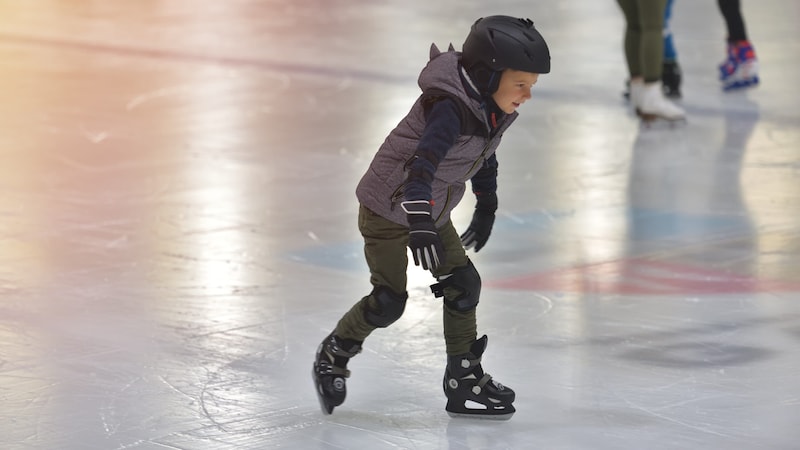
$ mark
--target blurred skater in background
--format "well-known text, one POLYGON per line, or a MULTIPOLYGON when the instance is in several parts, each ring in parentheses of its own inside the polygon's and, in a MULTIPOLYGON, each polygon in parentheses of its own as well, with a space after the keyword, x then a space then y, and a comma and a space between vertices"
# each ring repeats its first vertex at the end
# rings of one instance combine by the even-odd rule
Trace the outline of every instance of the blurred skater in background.
POLYGON ((719 66, 720 76, 725 91, 754 86, 759 83, 757 60, 753 46, 747 37, 744 20, 741 11, 741 5, 739 0, 718 0, 719 9, 725 21, 728 33, 727 40, 727 56, 725 61, 719 66))
POLYGON ((662 78, 663 90, 665 95, 670 98, 681 98, 680 86, 682 79, 682 75, 678 60, 677 50, 674 44, 670 23, 672 16, 672 8, 675 0, 668 0, 666 4, 663 26, 663 55, 662 78))
MULTIPOLYGON (((668 0, 665 9, 663 31, 663 45, 664 51, 663 55, 662 78, 662 86, 665 95, 670 98, 677 99, 681 97, 680 87, 682 80, 682 72, 678 60, 677 50, 674 44, 673 36, 670 25, 670 21, 672 16, 672 7, 675 0, 668 0)), ((626 99, 630 99, 630 79, 626 79, 626 83, 625 90, 623 94, 626 99)))
POLYGON ((685 119, 685 111, 665 97, 662 86, 662 77, 664 44, 663 29, 667 0, 617 0, 625 16, 626 26, 624 37, 624 47, 630 78, 630 101, 633 109, 643 120, 650 121, 658 119, 677 121, 685 119))

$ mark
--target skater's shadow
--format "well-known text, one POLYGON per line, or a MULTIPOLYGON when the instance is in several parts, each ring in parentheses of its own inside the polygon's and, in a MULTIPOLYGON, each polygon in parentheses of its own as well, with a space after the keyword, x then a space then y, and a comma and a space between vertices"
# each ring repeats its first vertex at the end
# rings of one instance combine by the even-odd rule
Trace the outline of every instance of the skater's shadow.
POLYGON ((743 199, 741 181, 742 163, 750 137, 759 119, 759 106, 744 95, 735 98, 725 99, 723 116, 725 133, 722 143, 713 144, 716 135, 690 128, 651 130, 641 128, 634 144, 628 184, 629 229, 627 254, 634 257, 658 251, 673 250, 676 246, 709 242, 716 238, 733 234, 745 238, 753 238, 754 231, 749 211, 743 199))

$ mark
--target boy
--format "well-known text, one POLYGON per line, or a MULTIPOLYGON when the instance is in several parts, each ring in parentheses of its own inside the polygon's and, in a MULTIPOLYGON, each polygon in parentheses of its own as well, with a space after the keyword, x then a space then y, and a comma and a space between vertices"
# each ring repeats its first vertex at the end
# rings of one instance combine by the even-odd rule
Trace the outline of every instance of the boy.
POLYGON ((531 97, 530 90, 540 74, 550 72, 550 59, 547 45, 530 20, 503 16, 490 16, 475 21, 461 51, 441 52, 432 44, 430 61, 418 77, 422 93, 408 114, 388 136, 355 190, 360 203, 359 228, 365 242, 365 255, 371 274, 372 292, 354 305, 341 319, 334 330, 319 346, 312 372, 323 413, 329 414, 346 399, 347 360, 360 352, 364 340, 374 329, 387 327, 400 318, 405 308, 408 258, 406 247, 410 248, 415 264, 432 273, 439 282, 431 287, 434 294, 444 299, 444 331, 447 355, 444 388, 447 399, 446 411, 451 415, 509 419, 515 411, 513 404, 515 393, 483 372, 480 362, 487 344, 487 336, 477 339, 475 310, 479 300, 481 281, 478 273, 466 255, 464 248, 479 251, 489 239, 497 207, 497 163, 495 152, 503 133, 517 117, 516 109, 531 97), (468 179, 478 200, 472 220, 466 232, 459 238, 449 214, 462 198, 468 179), (470 408, 468 401, 480 403, 484 408, 470 408))

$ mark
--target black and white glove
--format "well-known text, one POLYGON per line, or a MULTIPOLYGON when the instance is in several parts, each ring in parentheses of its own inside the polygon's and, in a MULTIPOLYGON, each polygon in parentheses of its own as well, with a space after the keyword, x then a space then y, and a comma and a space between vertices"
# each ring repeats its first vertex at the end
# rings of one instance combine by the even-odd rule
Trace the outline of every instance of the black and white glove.
POLYGON ((412 253, 415 265, 421 266, 426 270, 433 270, 445 263, 445 252, 444 247, 432 217, 432 206, 429 201, 423 200, 405 201, 400 204, 406 213, 409 226, 409 247, 412 253))
POLYGON ((498 206, 498 201, 495 193, 482 193, 476 194, 477 198, 476 207, 470 224, 468 228, 460 237, 462 244, 466 249, 470 249, 474 247, 477 253, 485 245, 490 235, 495 219, 495 212, 498 206))

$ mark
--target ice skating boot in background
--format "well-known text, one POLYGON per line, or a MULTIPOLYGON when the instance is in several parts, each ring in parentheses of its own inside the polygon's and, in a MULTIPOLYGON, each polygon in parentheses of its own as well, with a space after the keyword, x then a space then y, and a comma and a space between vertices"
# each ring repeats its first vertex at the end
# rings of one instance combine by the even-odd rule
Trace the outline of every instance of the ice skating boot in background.
POLYGON ((514 391, 493 380, 489 374, 484 373, 481 364, 481 358, 487 346, 488 339, 485 335, 473 343, 469 353, 449 357, 443 382, 443 386, 447 401, 446 410, 451 417, 472 417, 488 419, 509 420, 516 410, 512 404, 515 399, 514 391))
POLYGON ((331 333, 319 346, 316 355, 316 359, 313 365, 312 375, 323 414, 331 414, 334 408, 342 404, 346 396, 346 384, 345 379, 350 376, 350 371, 346 368, 348 360, 361 351, 361 343, 336 337, 331 333))
POLYGON ((631 102, 636 112, 642 119, 645 123, 649 123, 660 120, 672 123, 676 123, 685 121, 685 114, 684 110, 668 99, 664 95, 661 82, 644 83, 639 80, 635 80, 631 82, 631 102))
MULTIPOLYGON (((677 61, 664 61, 662 68, 662 86, 664 94, 667 98, 678 99, 682 97, 680 87, 682 80, 682 72, 680 66, 677 61)), ((627 100, 631 100, 631 80, 626 78, 622 96, 627 100)))
POLYGON ((622 94, 624 99, 630 101, 630 97, 631 93, 630 92, 630 79, 626 79, 624 85, 624 89, 622 94))
POLYGON ((681 97, 680 87, 682 79, 682 74, 681 69, 677 61, 664 61, 662 69, 662 82, 664 95, 669 98, 676 99, 681 97))
POLYGON ((628 88, 628 95, 629 103, 631 107, 637 115, 640 115, 639 106, 641 99, 644 87, 644 83, 639 79, 634 80, 628 80, 627 86, 628 88))
POLYGON ((758 70, 758 62, 753 47, 749 41, 738 41, 737 43, 728 43, 728 57, 719 67, 721 80, 725 91, 755 86, 759 83, 758 70))

